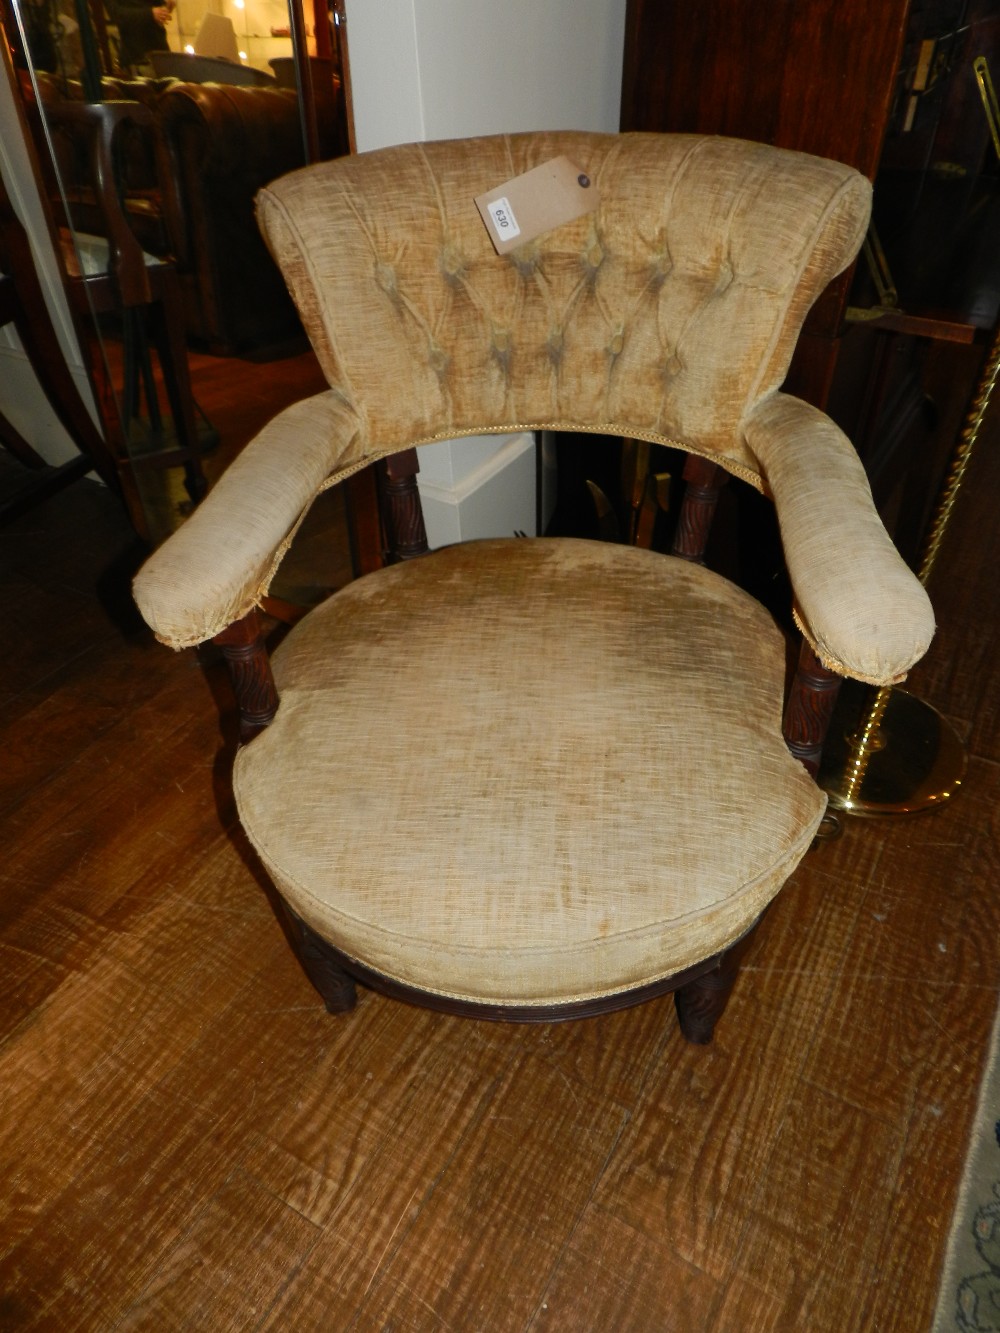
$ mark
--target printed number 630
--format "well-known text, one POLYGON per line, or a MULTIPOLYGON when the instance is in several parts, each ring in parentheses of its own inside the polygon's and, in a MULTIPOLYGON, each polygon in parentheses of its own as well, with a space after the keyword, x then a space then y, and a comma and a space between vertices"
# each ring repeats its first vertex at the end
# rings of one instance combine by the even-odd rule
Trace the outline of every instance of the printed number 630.
POLYGON ((513 211, 506 197, 502 197, 490 203, 489 208, 498 234, 505 239, 512 238, 520 235, 520 229, 513 211))

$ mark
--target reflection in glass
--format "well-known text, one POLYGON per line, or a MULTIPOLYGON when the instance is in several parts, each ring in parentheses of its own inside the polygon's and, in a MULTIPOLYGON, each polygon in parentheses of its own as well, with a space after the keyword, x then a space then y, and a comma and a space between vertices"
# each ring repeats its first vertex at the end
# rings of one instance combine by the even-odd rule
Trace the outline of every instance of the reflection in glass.
POLYGON ((253 197, 263 184, 313 158, 347 152, 346 117, 333 29, 324 6, 319 30, 306 33, 300 10, 290 14, 284 0, 173 0, 160 7, 117 0, 0 0, 0 15, 20 69, 16 72, 37 155, 39 185, 50 207, 55 241, 108 434, 134 465, 135 520, 154 541, 175 525, 203 490, 198 473, 215 474, 280 406, 323 386, 282 280, 260 237, 253 213, 253 197), (302 114, 303 63, 311 113, 302 114))

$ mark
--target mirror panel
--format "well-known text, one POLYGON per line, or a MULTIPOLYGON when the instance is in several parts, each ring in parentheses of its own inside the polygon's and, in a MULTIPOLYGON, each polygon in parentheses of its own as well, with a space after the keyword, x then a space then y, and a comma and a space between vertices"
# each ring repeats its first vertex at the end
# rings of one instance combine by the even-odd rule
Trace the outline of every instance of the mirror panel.
POLYGON ((273 73, 270 61, 277 58, 290 59, 293 54, 290 17, 286 0, 211 0, 178 0, 172 23, 167 25, 166 36, 172 50, 194 52, 199 32, 203 25, 209 33, 213 23, 205 23, 207 14, 216 16, 231 24, 237 44, 237 54, 240 61, 265 73, 273 73))
POLYGON ((36 152, 38 181, 50 207, 53 237, 109 439, 136 465, 131 469, 148 537, 157 541, 179 522, 209 481, 280 407, 325 387, 279 275, 261 240, 253 215, 253 197, 262 184, 310 160, 348 151, 347 113, 337 57, 335 25, 324 3, 319 34, 281 0, 179 0, 160 26, 170 56, 186 75, 158 74, 149 58, 129 70, 122 65, 124 0, 18 0, 0 0, 0 17, 19 68, 17 74, 36 152), (221 30, 231 55, 185 56, 184 47, 211 48, 221 30), (114 108, 124 98, 131 111, 114 108))

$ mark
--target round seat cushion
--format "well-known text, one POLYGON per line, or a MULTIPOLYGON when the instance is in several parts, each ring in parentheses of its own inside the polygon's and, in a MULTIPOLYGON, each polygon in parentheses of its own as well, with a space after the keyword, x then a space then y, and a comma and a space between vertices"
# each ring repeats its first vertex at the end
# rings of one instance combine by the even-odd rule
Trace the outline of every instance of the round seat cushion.
POLYGON ((237 755, 234 790, 243 825, 285 900, 311 927, 343 953, 393 980, 443 996, 513 1006, 578 1002, 655 982, 711 956, 738 938, 762 912, 810 845, 826 799, 781 740, 784 640, 764 608, 704 568, 648 551, 582 540, 475 541, 377 572, 346 587, 304 618, 274 656, 280 703, 275 721, 237 755))

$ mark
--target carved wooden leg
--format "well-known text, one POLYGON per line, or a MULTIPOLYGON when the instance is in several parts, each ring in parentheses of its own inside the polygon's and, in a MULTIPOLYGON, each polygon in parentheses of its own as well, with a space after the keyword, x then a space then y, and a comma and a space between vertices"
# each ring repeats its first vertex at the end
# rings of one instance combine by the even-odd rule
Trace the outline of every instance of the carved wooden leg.
POLYGON ((324 1001, 327 1011, 334 1014, 350 1011, 356 1005, 356 989, 354 980, 343 968, 331 947, 284 903, 285 913, 290 926, 297 954, 308 977, 324 1001))
POLYGON ((786 706, 783 729, 784 738, 791 753, 802 762, 814 778, 818 773, 824 742, 842 682, 841 677, 823 666, 809 644, 803 639, 798 666, 786 706))
POLYGON ((724 1012, 738 976, 742 959, 750 944, 756 925, 716 959, 715 966, 701 976, 675 991, 675 1006, 682 1034, 691 1043, 704 1045, 711 1042, 716 1024, 724 1012))
POLYGON ((379 487, 375 467, 368 467, 348 478, 344 483, 346 498, 346 509, 351 549, 352 566, 355 577, 372 572, 385 564, 379 507, 379 487))
POLYGON ((703 564, 709 534, 717 503, 722 487, 728 479, 728 474, 723 468, 698 455, 690 454, 686 459, 683 475, 686 485, 671 554, 694 563, 703 564))
POLYGON ((240 714, 240 741, 245 744, 273 721, 278 705, 278 697, 261 631, 258 612, 254 610, 213 638, 220 647, 228 668, 240 714))
POLYGON ((416 449, 411 448, 389 457, 382 466, 381 480, 384 518, 390 562, 394 563, 416 558, 428 552, 428 545, 416 478, 419 468, 416 449))

